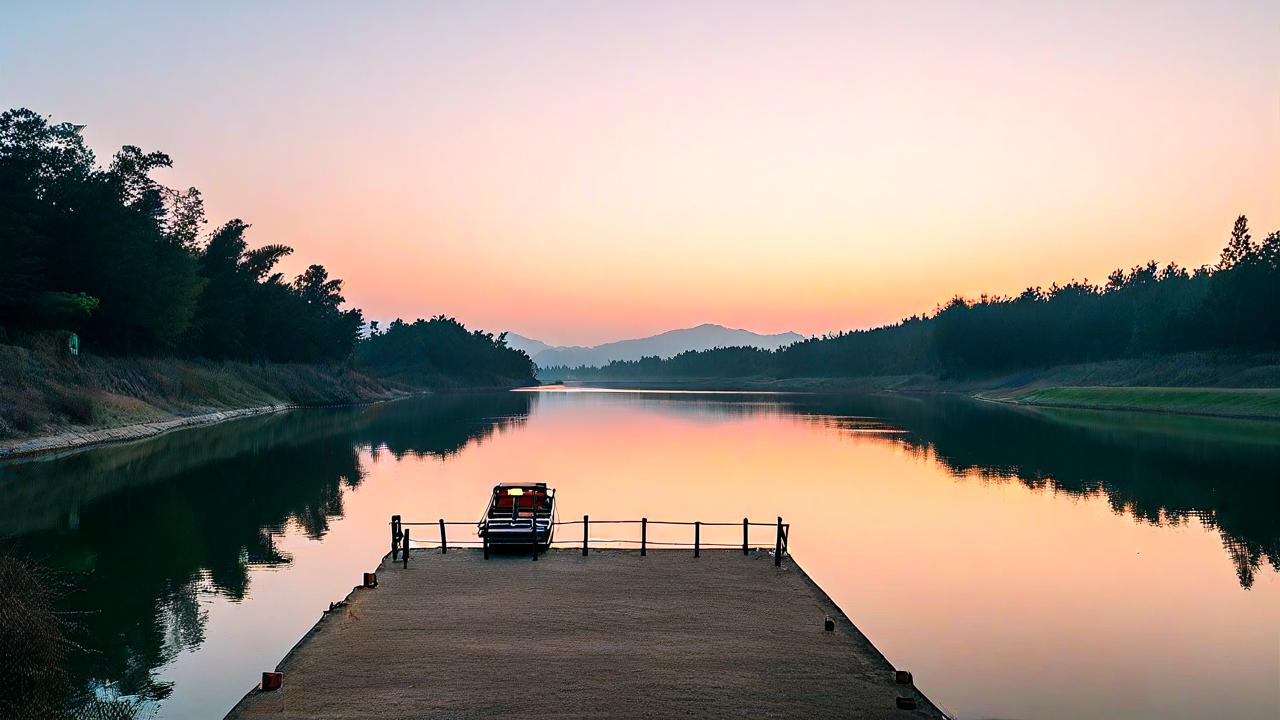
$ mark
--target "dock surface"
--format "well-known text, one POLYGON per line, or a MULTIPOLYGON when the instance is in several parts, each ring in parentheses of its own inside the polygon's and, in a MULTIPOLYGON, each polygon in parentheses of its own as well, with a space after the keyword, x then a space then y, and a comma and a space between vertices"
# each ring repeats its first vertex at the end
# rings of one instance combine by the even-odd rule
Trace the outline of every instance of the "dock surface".
POLYGON ((253 690, 229 713, 228 718, 475 718, 501 716, 583 718, 745 717, 750 718, 899 718, 943 716, 910 685, 896 685, 892 666, 790 558, 777 569, 768 553, 705 549, 699 559, 684 551, 593 550, 588 558, 578 550, 552 550, 533 562, 528 555, 482 557, 480 550, 454 549, 447 552, 414 549, 407 570, 386 560, 378 570, 378 588, 353 590, 346 604, 327 614, 280 664, 284 687, 274 691, 253 690), (916 710, 897 709, 898 695, 916 698, 916 710), (836 620, 833 633, 823 629, 827 616, 836 620))

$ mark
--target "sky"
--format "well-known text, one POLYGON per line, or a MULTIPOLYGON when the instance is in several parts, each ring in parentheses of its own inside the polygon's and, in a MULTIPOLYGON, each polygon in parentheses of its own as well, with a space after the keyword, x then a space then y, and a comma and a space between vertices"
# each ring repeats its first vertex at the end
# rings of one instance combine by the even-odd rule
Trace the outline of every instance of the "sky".
POLYGON ((653 2, 215 3, 9 2, 0 5, 0 108, 21 107, 86 126, 85 137, 104 162, 123 143, 166 151, 175 164, 155 177, 168 186, 201 188, 212 228, 236 216, 252 224, 250 244, 286 243, 297 251, 283 266, 292 274, 317 261, 345 280, 345 296, 374 319, 447 314, 488 330, 511 330, 555 344, 591 344, 712 322, 769 333, 792 330, 807 334, 875 326, 932 309, 956 294, 1005 293, 1071 279, 1104 280, 1108 270, 1156 259, 1194 267, 1215 261, 1237 214, 1248 214, 1258 238, 1280 226, 1280 2, 653 2))

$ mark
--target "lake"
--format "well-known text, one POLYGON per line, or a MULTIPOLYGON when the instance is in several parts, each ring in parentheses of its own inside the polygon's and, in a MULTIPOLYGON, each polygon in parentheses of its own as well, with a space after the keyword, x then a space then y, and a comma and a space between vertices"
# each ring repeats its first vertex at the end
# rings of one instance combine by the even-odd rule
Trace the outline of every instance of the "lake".
MULTIPOLYGON (((362 407, 302 410, 0 467, 0 536, 5 547, 57 569, 70 588, 61 604, 77 613, 73 675, 102 694, 145 698, 163 718, 221 717, 387 551, 390 514, 423 521, 478 519, 495 482, 543 480, 557 489, 560 518, 788 521, 793 556, 897 667, 910 669, 924 693, 962 718, 1275 718, 1280 709, 1280 426, 1270 423, 1004 407, 955 397, 546 390, 446 395, 362 407)), ((741 543, 741 528, 703 528, 703 542, 741 543)), ((625 526, 600 526, 598 544, 635 531, 625 526)), ((689 542, 687 528, 669 528, 661 539, 689 542)), ((773 530, 761 527, 752 544, 773 546, 773 530)), ((435 541, 439 531, 414 527, 414 538, 435 541)), ((455 527, 449 539, 465 540, 468 528, 455 527)))

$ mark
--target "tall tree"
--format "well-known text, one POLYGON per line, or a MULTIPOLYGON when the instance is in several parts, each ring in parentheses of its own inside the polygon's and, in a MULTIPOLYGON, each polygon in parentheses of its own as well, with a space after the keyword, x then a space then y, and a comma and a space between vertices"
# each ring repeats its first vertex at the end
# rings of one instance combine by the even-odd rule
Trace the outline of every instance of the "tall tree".
POLYGON ((273 268, 291 249, 276 244, 250 250, 244 235, 249 225, 233 219, 201 241, 205 220, 202 196, 196 188, 176 191, 154 180, 153 174, 172 165, 170 156, 130 145, 119 149, 106 169, 97 167, 76 126, 56 123, 24 108, 0 114, 0 328, 21 331, 67 329, 82 331, 86 348, 103 353, 184 353, 208 357, 343 362, 350 358, 363 321, 359 310, 342 310, 341 283, 320 266, 312 266, 292 284, 273 268))
POLYGON ((1246 215, 1240 215, 1235 222, 1229 240, 1222 252, 1218 268, 1222 270, 1228 270, 1235 267, 1253 254, 1254 249, 1246 215))

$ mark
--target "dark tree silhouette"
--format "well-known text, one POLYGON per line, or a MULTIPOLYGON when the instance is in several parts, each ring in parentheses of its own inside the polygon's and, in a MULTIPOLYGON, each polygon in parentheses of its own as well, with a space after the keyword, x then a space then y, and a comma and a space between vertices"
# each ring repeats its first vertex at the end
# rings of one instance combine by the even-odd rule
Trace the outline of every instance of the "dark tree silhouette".
POLYGON ((360 345, 358 356, 361 366, 381 375, 393 377, 418 385, 458 385, 506 387, 534 383, 534 366, 528 355, 506 345, 505 334, 497 336, 477 330, 471 331, 455 319, 440 315, 429 320, 419 319, 411 324, 396 318, 385 331, 372 333, 360 345))
MULTIPOLYGON (((0 339, 55 330, 80 332, 87 347, 104 354, 174 354, 232 360, 348 364, 354 361, 365 319, 359 309, 344 308, 343 282, 315 263, 290 282, 274 267, 293 250, 280 244, 249 248, 247 223, 235 218, 205 236, 203 199, 198 189, 172 190, 153 180, 153 172, 173 165, 169 155, 125 145, 103 170, 80 136, 80 126, 53 123, 28 109, 16 109, 0 114, 0 339)), ((367 367, 444 382, 443 374, 458 373, 448 384, 463 384, 462 376, 487 384, 532 382, 528 357, 507 347, 502 339, 471 331, 442 316, 420 326, 394 326, 391 333, 373 331, 364 352, 367 367), (394 358, 390 349, 411 354, 394 358)))
POLYGON ((1248 259, 1255 252, 1246 216, 1241 215, 1236 220, 1227 245, 1222 252, 1218 268, 1224 270, 1230 270, 1248 259))
POLYGON ((324 267, 314 264, 290 284, 271 270, 291 249, 276 244, 250 250, 245 235, 250 225, 234 219, 202 239, 203 199, 195 187, 179 193, 156 182, 151 173, 173 165, 168 155, 125 145, 105 169, 99 168, 75 125, 54 123, 27 109, 0 114, 0 332, 79 331, 88 347, 107 354, 171 353, 227 359, 344 363, 350 361, 364 321, 359 309, 342 309, 341 280, 330 278, 324 267))
POLYGON ((976 301, 956 296, 927 316, 914 316, 891 326, 808 339, 776 351, 724 348, 682 354, 667 360, 648 358, 631 362, 614 362, 602 368, 544 368, 541 375, 548 378, 609 379, 641 378, 842 377, 923 373, 960 377, 1035 369, 1059 364, 1098 361, 1192 351, 1272 351, 1280 349, 1280 232, 1270 234, 1260 245, 1252 242, 1245 216, 1238 217, 1218 265, 1190 271, 1172 262, 1162 267, 1154 261, 1125 270, 1113 270, 1104 286, 1074 280, 1047 288, 1030 287, 1015 297, 982 295, 976 301))

